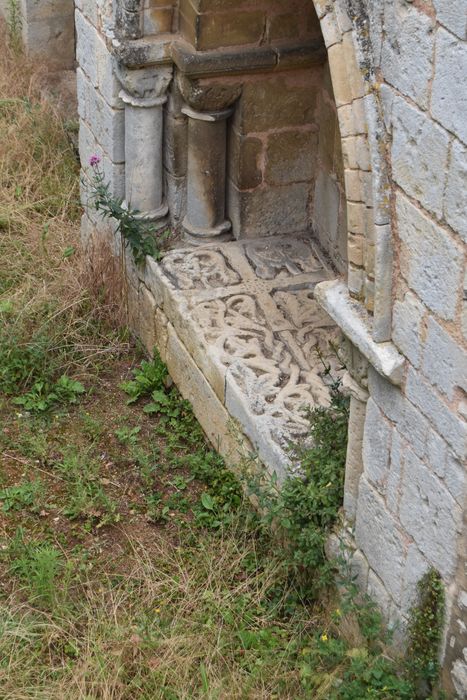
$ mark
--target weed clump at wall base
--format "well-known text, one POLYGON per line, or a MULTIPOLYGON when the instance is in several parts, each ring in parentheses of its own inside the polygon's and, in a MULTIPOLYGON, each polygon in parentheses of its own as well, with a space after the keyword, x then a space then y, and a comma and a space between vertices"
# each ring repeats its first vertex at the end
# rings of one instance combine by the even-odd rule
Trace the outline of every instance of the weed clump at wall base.
POLYGON ((417 586, 418 600, 411 610, 408 629, 409 643, 407 654, 407 663, 408 675, 417 693, 417 697, 422 698, 430 696, 437 686, 440 671, 439 658, 444 623, 445 603, 444 587, 440 574, 432 568, 420 580, 417 586))
POLYGON ((279 489, 275 483, 268 489, 252 487, 259 500, 265 524, 279 530, 284 558, 312 595, 316 595, 320 588, 332 582, 332 567, 327 561, 324 548, 326 540, 338 518, 343 499, 343 495, 349 411, 349 399, 341 391, 340 381, 336 379, 331 386, 331 400, 329 408, 321 407, 306 411, 310 429, 308 441, 294 446, 292 452, 294 461, 300 464, 300 473, 287 477, 279 489))

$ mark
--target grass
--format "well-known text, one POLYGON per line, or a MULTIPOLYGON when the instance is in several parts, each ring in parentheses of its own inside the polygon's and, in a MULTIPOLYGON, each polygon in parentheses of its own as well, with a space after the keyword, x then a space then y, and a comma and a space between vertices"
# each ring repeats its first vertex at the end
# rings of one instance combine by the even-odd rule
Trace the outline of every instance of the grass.
POLYGON ((126 332, 122 282, 107 250, 98 250, 90 266, 84 266, 78 247, 78 164, 60 115, 40 95, 41 69, 3 45, 0 57, 0 242, 3 264, 0 274, 0 690, 1 700, 179 700, 206 699, 299 700, 303 698, 357 700, 367 697, 389 700, 412 698, 378 634, 378 619, 371 607, 337 603, 333 590, 318 602, 305 599, 275 542, 246 501, 239 484, 205 440, 188 404, 181 398, 160 361, 141 364, 142 354, 126 332))

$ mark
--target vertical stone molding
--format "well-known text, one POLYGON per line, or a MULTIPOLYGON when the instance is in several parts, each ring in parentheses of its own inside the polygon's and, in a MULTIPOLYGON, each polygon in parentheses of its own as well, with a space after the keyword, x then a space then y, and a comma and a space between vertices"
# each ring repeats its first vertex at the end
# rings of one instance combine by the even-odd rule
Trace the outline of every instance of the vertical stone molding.
POLYGON ((188 157, 187 180, 187 212, 182 224, 187 237, 191 242, 205 242, 212 239, 224 238, 231 228, 231 222, 225 218, 226 166, 226 121, 233 111, 233 107, 218 111, 201 112, 186 106, 181 110, 188 118, 188 157))
POLYGON ((343 385, 350 395, 350 408, 347 451, 344 493, 344 509, 346 520, 351 523, 355 523, 357 506, 359 481, 363 470, 363 461, 362 454, 364 429, 367 403, 369 396, 368 391, 353 379, 348 371, 344 376, 343 385))
POLYGON ((163 144, 163 106, 167 100, 167 96, 136 97, 122 90, 119 95, 125 105, 125 197, 128 206, 139 211, 144 218, 156 221, 166 216, 168 208, 164 198, 162 152, 163 144))

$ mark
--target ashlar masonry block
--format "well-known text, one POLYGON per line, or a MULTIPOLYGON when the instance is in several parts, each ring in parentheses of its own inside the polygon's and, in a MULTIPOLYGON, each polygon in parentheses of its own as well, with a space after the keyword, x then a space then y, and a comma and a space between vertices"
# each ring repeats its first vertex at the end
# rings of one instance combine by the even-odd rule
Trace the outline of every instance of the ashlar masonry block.
POLYGON ((402 577, 405 563, 406 551, 404 544, 403 535, 396 521, 388 511, 382 498, 368 483, 363 476, 360 482, 355 533, 356 544, 362 551, 366 557, 371 569, 377 574, 392 597, 396 600, 400 599, 402 586, 402 577))
POLYGON ((405 457, 405 466, 400 507, 400 517, 402 525, 413 538, 422 552, 429 562, 446 576, 454 573, 457 554, 456 550, 457 536, 460 532, 462 519, 460 509, 445 487, 426 465, 408 448, 405 457))
POLYGON ((385 37, 382 49, 381 68, 386 81, 416 102, 421 108, 426 108, 428 104, 429 83, 432 73, 432 61, 434 38, 434 20, 416 6, 408 3, 403 0, 395 0, 385 3, 385 37))
POLYGON ((397 194, 396 207, 399 235, 402 242, 401 259, 402 273, 406 278, 409 285, 429 308, 443 318, 449 320, 454 318, 456 310, 458 292, 461 285, 463 269, 463 256, 461 248, 455 244, 450 235, 416 207, 402 194, 397 194))
POLYGON ((395 98, 393 112, 393 129, 392 162, 394 179, 410 196, 418 200, 429 211, 441 216, 444 189, 448 157, 449 137, 447 133, 437 125, 425 114, 411 106, 403 98, 395 98))
POLYGON ((467 121, 465 117, 467 108, 467 97, 466 90, 460 87, 465 85, 465 77, 467 73, 467 45, 465 41, 460 41, 444 30, 440 28, 437 33, 435 70, 433 83, 431 103, 431 111, 436 120, 447 129, 452 132, 465 144, 467 143, 467 121))

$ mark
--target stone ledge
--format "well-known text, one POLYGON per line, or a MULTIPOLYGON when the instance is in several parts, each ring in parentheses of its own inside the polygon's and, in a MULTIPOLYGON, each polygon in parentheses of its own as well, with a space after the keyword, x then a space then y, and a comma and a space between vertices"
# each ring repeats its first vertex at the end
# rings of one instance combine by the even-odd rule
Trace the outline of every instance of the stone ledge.
POLYGON ((192 77, 207 77, 218 75, 250 73, 260 71, 308 66, 325 61, 325 55, 320 42, 316 41, 305 44, 287 44, 280 47, 268 46, 241 48, 232 48, 227 50, 197 51, 189 44, 182 40, 178 39, 173 42, 172 55, 174 62, 181 72, 192 77))
POLYGON ((347 337, 351 341, 378 372, 392 383, 399 386, 402 382, 405 364, 405 359, 391 342, 377 343, 373 339, 368 316, 362 307, 350 297, 347 286, 339 280, 321 282, 315 286, 315 297, 317 301, 326 311, 347 337))
POLYGON ((107 33, 108 47, 112 54, 128 68, 133 69, 173 62, 183 74, 192 77, 210 77, 218 75, 244 74, 265 71, 289 69, 295 67, 305 67, 324 62, 326 55, 321 43, 317 41, 293 44, 285 44, 276 46, 242 47, 218 50, 198 51, 176 34, 160 34, 137 39, 121 39, 111 31, 107 33))

